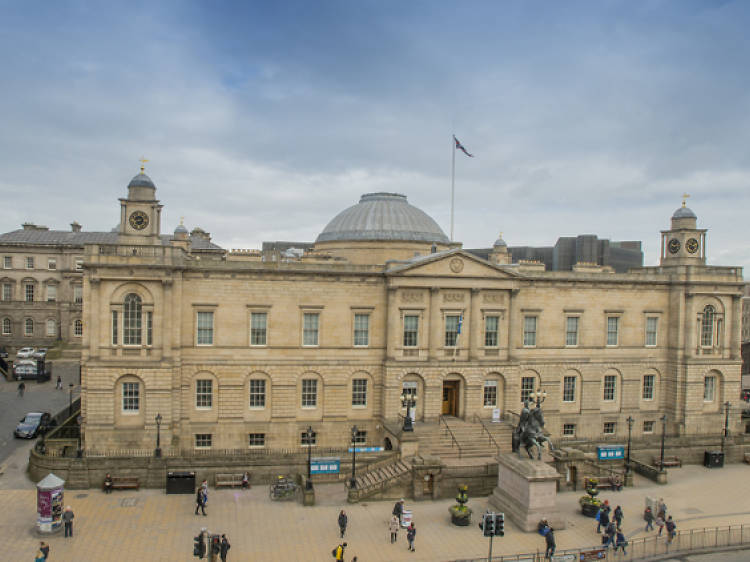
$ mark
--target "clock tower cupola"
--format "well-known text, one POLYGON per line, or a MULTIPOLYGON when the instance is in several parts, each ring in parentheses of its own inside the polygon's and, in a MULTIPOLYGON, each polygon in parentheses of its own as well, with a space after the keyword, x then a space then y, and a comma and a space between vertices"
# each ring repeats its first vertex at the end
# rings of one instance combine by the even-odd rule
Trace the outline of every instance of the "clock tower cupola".
POLYGON ((671 220, 671 229, 661 232, 661 256, 660 265, 664 266, 681 265, 706 265, 706 260, 705 242, 707 229, 697 229, 697 217, 693 211, 686 206, 686 199, 690 196, 684 193, 682 204, 673 214, 671 220))
POLYGON ((156 186, 149 176, 145 174, 144 166, 147 160, 141 159, 141 170, 128 184, 128 198, 120 198, 121 208, 121 216, 119 228, 120 242, 128 244, 160 244, 160 214, 163 207, 155 197, 156 186))

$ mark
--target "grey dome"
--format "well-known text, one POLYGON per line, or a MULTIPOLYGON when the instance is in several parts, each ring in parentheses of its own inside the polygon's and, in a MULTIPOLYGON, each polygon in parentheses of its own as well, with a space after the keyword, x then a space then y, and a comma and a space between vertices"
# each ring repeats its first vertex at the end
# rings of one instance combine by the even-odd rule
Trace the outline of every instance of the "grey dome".
POLYGON ((672 216, 673 219, 689 218, 696 219, 698 218, 693 211, 686 206, 682 206, 676 210, 672 216))
POLYGON ((149 176, 142 172, 133 177, 129 184, 128 183, 128 188, 133 187, 147 187, 155 189, 157 188, 149 176))
POLYGON ((181 223, 175 228, 174 232, 175 234, 182 233, 186 234, 189 232, 188 231, 185 226, 181 223))
POLYGON ((432 242, 447 244, 451 242, 434 220, 421 210, 409 204, 405 195, 393 193, 370 193, 362 195, 358 204, 344 210, 331 220, 318 237, 315 242, 381 240, 432 242))
POLYGON ((502 237, 502 233, 498 239, 494 242, 493 247, 507 247, 507 244, 502 237))

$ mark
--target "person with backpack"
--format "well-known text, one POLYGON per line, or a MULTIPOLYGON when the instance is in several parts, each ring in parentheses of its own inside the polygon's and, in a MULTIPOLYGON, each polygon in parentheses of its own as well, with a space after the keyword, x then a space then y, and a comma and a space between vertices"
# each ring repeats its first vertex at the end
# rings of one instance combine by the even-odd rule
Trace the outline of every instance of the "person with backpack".
POLYGON ((228 553, 228 551, 231 547, 231 546, 225 534, 222 534, 221 538, 220 549, 220 558, 222 562, 226 562, 228 553))
POLYGON ((392 515, 397 516, 400 524, 402 521, 402 519, 404 507, 404 500, 402 499, 395 503, 393 508, 392 515))
POLYGON ((409 527, 408 526, 407 532, 408 550, 415 552, 414 542, 416 534, 416 530, 415 526, 412 521, 409 527))
POLYGON ((614 511, 614 520, 618 528, 622 526, 623 512, 620 505, 617 505, 614 511))
POLYGON ((601 506, 597 519, 598 523, 597 529, 597 533, 601 533, 602 526, 606 529, 610 522, 608 506, 606 504, 601 506))
POLYGON ((335 548, 333 549, 332 554, 334 558, 337 562, 339 561, 343 561, 344 560, 344 556, 345 548, 347 547, 347 543, 345 542, 341 544, 340 544, 335 548))
POLYGON ((340 531, 340 538, 344 538, 345 533, 348 522, 348 518, 344 511, 345 510, 341 510, 338 517, 338 524, 340 531))
POLYGON ((614 521, 610 521, 610 522, 605 530, 605 536, 602 541, 604 546, 608 548, 615 545, 616 527, 614 521))
POLYGON ((667 543, 671 543, 673 539, 676 534, 676 525, 671 516, 670 515, 665 523, 667 534, 667 543))
POLYGON ((545 536, 546 550, 545 554, 545 558, 551 559, 554 555, 556 544, 554 534, 554 529, 548 526, 548 530, 545 536))
POLYGON ((650 507, 651 506, 647 506, 644 512, 643 517, 646 522, 645 531, 653 530, 654 515, 650 507))
POLYGON ((616 534, 616 539, 614 550, 616 552, 618 548, 621 548, 624 557, 626 553, 625 547, 627 546, 627 541, 620 527, 618 527, 616 534))

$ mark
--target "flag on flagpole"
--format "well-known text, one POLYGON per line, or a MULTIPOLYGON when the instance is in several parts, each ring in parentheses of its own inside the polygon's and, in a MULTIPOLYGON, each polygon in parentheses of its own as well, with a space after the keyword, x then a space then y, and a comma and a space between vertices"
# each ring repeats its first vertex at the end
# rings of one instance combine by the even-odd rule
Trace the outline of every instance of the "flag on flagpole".
POLYGON ((460 150, 465 154, 470 157, 474 157, 473 155, 469 153, 456 137, 453 134, 453 138, 455 142, 455 148, 460 150))
POLYGON ((461 334, 462 325, 463 321, 463 317, 461 314, 459 317, 457 329, 457 334, 461 334))

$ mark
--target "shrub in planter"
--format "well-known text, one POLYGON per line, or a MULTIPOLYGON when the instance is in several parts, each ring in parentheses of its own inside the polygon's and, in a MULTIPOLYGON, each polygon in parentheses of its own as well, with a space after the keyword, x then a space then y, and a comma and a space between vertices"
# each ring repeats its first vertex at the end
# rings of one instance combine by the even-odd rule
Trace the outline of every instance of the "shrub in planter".
POLYGON ((585 487, 587 494, 579 499, 579 503, 581 507, 582 513, 584 516, 595 517, 600 508, 602 501, 596 498, 599 492, 598 487, 598 480, 594 479, 587 479, 585 483, 585 487))
POLYGON ((458 487, 458 493, 456 499, 458 503, 450 507, 449 511, 451 515, 451 521, 454 525, 461 526, 465 526, 470 525, 472 510, 465 505, 468 501, 467 486, 463 485, 458 487))

